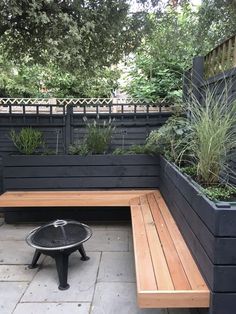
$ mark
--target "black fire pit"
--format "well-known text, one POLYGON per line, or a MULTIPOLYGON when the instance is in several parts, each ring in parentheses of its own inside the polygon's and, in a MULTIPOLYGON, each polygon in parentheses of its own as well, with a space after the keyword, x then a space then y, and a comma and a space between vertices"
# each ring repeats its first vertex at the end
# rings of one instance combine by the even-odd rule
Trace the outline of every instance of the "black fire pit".
POLYGON ((87 241, 91 237, 92 233, 90 228, 86 225, 72 220, 67 221, 63 220, 57 220, 37 228, 31 231, 27 237, 26 240, 29 245, 36 249, 33 258, 32 262, 29 268, 34 268, 38 267, 37 262, 41 254, 44 254, 50 256, 55 259, 59 280, 59 290, 65 290, 69 288, 69 284, 67 283, 68 269, 68 263, 69 255, 73 252, 77 250, 81 253, 81 260, 85 261, 90 258, 87 256, 83 246, 83 242, 87 241))

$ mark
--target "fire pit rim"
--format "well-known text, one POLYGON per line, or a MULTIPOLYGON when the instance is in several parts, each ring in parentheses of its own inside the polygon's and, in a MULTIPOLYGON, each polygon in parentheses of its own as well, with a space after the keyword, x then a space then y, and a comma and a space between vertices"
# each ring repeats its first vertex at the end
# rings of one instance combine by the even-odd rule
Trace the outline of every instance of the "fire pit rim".
POLYGON ((72 248, 78 246, 83 243, 87 241, 92 235, 93 234, 91 228, 87 225, 74 220, 66 220, 67 223, 71 223, 79 225, 84 227, 86 230, 88 234, 86 238, 85 238, 81 241, 70 244, 69 245, 52 247, 42 246, 37 245, 32 242, 32 236, 39 230, 52 225, 56 222, 54 221, 52 221, 42 226, 37 227, 32 230, 27 236, 26 239, 25 239, 28 245, 36 249, 43 251, 61 251, 72 248))

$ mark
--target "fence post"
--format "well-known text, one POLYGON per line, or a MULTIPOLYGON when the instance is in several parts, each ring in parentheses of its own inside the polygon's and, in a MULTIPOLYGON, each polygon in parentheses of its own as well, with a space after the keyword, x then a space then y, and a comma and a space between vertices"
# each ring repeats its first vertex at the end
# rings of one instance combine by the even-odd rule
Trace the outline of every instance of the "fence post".
POLYGON ((65 130, 65 151, 68 155, 69 149, 69 147, 72 143, 72 133, 73 129, 71 125, 72 118, 73 112, 73 105, 67 105, 66 108, 66 113, 65 130))
POLYGON ((204 57, 202 56, 197 56, 193 58, 192 75, 192 94, 195 100, 196 99, 200 104, 203 99, 203 95, 201 89, 201 85, 203 84, 204 80, 204 57))
POLYGON ((191 69, 187 70, 183 73, 183 89, 182 87, 183 94, 182 98, 184 102, 187 102, 189 98, 190 90, 189 90, 191 87, 191 69))

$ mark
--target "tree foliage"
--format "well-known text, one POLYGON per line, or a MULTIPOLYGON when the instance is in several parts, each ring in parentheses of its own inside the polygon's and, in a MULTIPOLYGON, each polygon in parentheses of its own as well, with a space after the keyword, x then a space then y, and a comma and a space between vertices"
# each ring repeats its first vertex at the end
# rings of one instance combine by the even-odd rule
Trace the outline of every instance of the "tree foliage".
POLYGON ((150 14, 151 31, 144 39, 136 55, 131 74, 132 79, 127 89, 130 94, 135 97, 153 100, 165 99, 170 102, 176 101, 181 98, 182 82, 182 72, 191 66, 192 58, 196 55, 203 55, 215 47, 220 42, 235 33, 236 29, 236 6, 235 1, 213 0, 203 0, 202 4, 198 9, 191 6, 188 1, 183 1, 179 6, 175 5, 168 5, 165 10, 150 14))
POLYGON ((0 65, 1 69, 0 76, 0 97, 57 97, 61 98, 68 97, 82 97, 86 98, 93 97, 110 97, 112 92, 117 88, 117 81, 119 77, 119 73, 116 69, 112 69, 105 67, 97 68, 92 75, 88 72, 76 70, 72 72, 66 71, 58 66, 50 62, 46 66, 39 64, 30 64, 32 65, 22 63, 17 65, 3 57, 3 54, 0 58, 0 65))
POLYGON ((129 52, 137 47, 145 27, 145 14, 138 12, 133 14, 129 14, 129 5, 127 0, 26 0, 19 1, 17 0, 5 0, 0 2, 1 17, 0 22, 0 41, 5 51, 13 60, 27 56, 31 58, 36 62, 44 63, 50 60, 71 69, 89 70, 99 66, 108 66, 118 61, 124 52, 129 52))

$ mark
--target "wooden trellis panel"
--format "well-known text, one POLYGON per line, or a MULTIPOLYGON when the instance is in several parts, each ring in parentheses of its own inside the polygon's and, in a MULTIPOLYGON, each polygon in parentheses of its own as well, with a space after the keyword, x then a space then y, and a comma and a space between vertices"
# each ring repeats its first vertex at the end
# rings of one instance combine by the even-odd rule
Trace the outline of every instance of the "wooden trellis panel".
POLYGON ((207 79, 216 75, 220 73, 231 69, 235 67, 236 67, 236 35, 235 35, 230 38, 219 45, 207 54, 204 59, 204 73, 205 79, 207 79))

